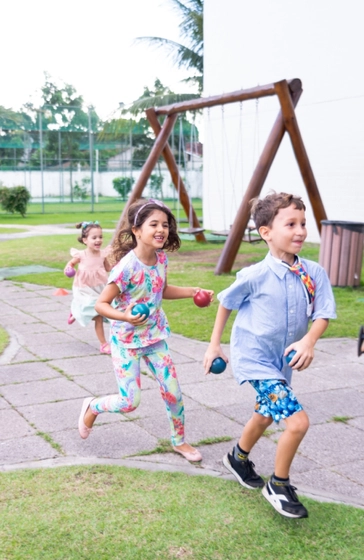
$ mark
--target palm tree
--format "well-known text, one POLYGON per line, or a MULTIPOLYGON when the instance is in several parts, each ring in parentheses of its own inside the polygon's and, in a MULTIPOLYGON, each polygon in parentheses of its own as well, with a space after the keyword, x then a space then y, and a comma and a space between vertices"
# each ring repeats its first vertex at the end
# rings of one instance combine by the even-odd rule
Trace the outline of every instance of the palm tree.
POLYGON ((198 91, 200 95, 203 87, 203 8, 204 0, 185 0, 185 3, 178 0, 168 0, 181 15, 182 17, 179 27, 181 32, 181 36, 187 40, 187 45, 181 44, 166 38, 156 37, 140 37, 135 40, 139 42, 147 42, 157 47, 161 47, 166 49, 169 55, 173 57, 174 62, 179 68, 183 67, 189 70, 193 70, 197 73, 183 81, 195 83, 198 85, 198 91))
POLYGON ((122 109, 122 114, 131 114, 136 116, 143 112, 146 109, 150 107, 155 107, 192 99, 200 97, 200 94, 186 93, 176 93, 171 91, 169 87, 163 85, 157 77, 154 83, 154 89, 145 86, 142 95, 130 105, 122 109))

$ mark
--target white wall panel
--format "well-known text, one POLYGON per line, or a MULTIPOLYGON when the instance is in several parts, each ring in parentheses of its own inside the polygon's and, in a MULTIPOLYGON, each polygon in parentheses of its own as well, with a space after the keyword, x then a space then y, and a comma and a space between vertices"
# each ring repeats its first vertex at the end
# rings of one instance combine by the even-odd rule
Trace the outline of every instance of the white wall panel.
MULTIPOLYGON (((364 74, 362 67, 364 36, 362 29, 361 3, 357 0, 340 1, 308 0, 299 4, 290 0, 226 0, 223 4, 218 0, 205 0, 205 72, 204 95, 208 96, 271 83, 282 79, 301 78, 304 90, 296 110, 299 126, 328 217, 333 220, 364 221, 364 74)), ((254 102, 243 103, 243 151, 237 149, 236 131, 240 118, 239 104, 225 108, 223 127, 220 107, 205 113, 204 124, 204 210, 205 226, 210 229, 221 229, 233 220, 234 197, 240 201, 249 181, 256 158, 257 142, 261 151, 278 111, 277 101, 261 99, 258 105, 258 118, 254 102), (229 168, 235 165, 235 154, 240 151, 241 155, 233 187, 229 178, 229 168), (230 163, 226 162, 229 153, 230 163)), ((287 136, 282 144, 265 185, 263 194, 270 189, 300 194, 309 205, 309 201, 287 136)), ((319 236, 310 208, 308 212, 309 241, 319 241, 319 236)))

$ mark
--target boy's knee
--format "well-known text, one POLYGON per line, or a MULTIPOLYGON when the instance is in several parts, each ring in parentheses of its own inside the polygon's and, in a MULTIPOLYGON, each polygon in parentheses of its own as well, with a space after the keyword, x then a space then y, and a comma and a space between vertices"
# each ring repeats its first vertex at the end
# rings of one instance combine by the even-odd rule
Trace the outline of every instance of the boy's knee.
POLYGON ((301 411, 295 414, 291 417, 290 418, 288 423, 287 421, 287 427, 292 431, 305 435, 308 430, 309 426, 309 419, 307 415, 304 411, 301 410, 301 411))
POLYGON ((254 413, 253 418, 255 423, 256 423, 265 428, 269 427, 272 424, 273 420, 271 416, 266 417, 259 413, 254 413))

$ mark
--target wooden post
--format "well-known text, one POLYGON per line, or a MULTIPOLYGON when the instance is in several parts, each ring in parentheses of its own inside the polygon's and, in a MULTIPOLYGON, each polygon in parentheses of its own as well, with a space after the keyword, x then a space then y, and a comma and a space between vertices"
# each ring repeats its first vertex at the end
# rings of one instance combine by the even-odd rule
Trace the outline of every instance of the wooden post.
MULTIPOLYGON (((183 207, 187 217, 189 217, 191 212, 193 220, 191 226, 195 228, 201 228, 199 221, 193 207, 190 203, 188 194, 178 169, 175 159, 167 141, 162 153, 170 172, 173 183, 179 195, 179 199, 183 207)), ((159 122, 154 108, 146 109, 146 115, 157 138, 161 131, 161 126, 159 122)), ((195 234, 196 240, 200 242, 206 242, 203 232, 195 234)))
POLYGON ((122 225, 126 219, 129 206, 141 197, 145 186, 167 142, 177 118, 177 114, 172 115, 167 115, 160 132, 146 161, 143 167, 140 175, 124 208, 114 233, 113 240, 117 233, 122 227, 122 225))
POLYGON ((310 163, 302 138, 298 125, 290 93, 286 81, 276 82, 275 86, 281 106, 285 128, 288 131, 295 155, 312 207, 318 230, 321 234, 321 220, 326 220, 327 218, 314 175, 310 163))
MULTIPOLYGON (((231 272, 233 265, 250 218, 250 200, 259 195, 282 140, 285 132, 285 127, 282 114, 282 111, 280 111, 261 155, 259 159, 236 216, 227 239, 224 246, 215 270, 215 275, 231 272)), ((292 87, 293 105, 296 106, 302 93, 301 80, 293 80, 289 86, 292 87)))

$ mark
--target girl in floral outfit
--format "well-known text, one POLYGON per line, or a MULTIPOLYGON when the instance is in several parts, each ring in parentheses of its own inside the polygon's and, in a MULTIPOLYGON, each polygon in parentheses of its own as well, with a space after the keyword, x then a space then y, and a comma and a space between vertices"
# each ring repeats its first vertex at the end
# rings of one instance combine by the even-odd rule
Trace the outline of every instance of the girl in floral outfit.
POLYGON ((103 324, 105 320, 96 312, 95 307, 96 302, 100 294, 107 283, 108 276, 108 272, 111 268, 108 259, 111 247, 102 248, 103 238, 103 233, 99 222, 87 221, 76 224, 76 228, 81 230, 81 234, 77 240, 86 248, 82 250, 71 248, 70 253, 72 257, 65 266, 64 273, 68 276, 74 275, 73 288, 73 297, 71 307, 71 311, 68 318, 68 324, 71 325, 75 320, 84 327, 94 321, 96 335, 100 343, 100 353, 105 354, 110 354, 111 352, 109 343, 105 340, 104 326, 103 324))
MULTIPOLYGON (((118 262, 111 271, 107 285, 100 295, 96 304, 97 312, 110 320, 110 341, 113 362, 119 393, 99 398, 86 398, 83 403, 79 420, 79 431, 82 438, 86 439, 98 414, 106 412, 127 413, 135 410, 139 404, 141 396, 140 365, 142 357, 159 384, 161 396, 164 401, 169 422, 173 449, 190 461, 200 461, 202 457, 199 451, 184 441, 184 409, 182 396, 175 369, 166 340, 170 334, 167 318, 162 308, 162 298, 170 299, 192 298, 201 288, 172 286, 167 283, 167 269, 168 259, 165 251, 174 251, 179 249, 180 245, 175 218, 169 209, 159 201, 151 200, 142 200, 130 205, 128 213, 128 226, 120 231, 113 245, 113 258, 118 262), (149 316, 138 314, 133 316, 132 311, 134 305, 142 303, 148 305, 149 316)), ((213 291, 208 291, 212 302, 213 291)))

